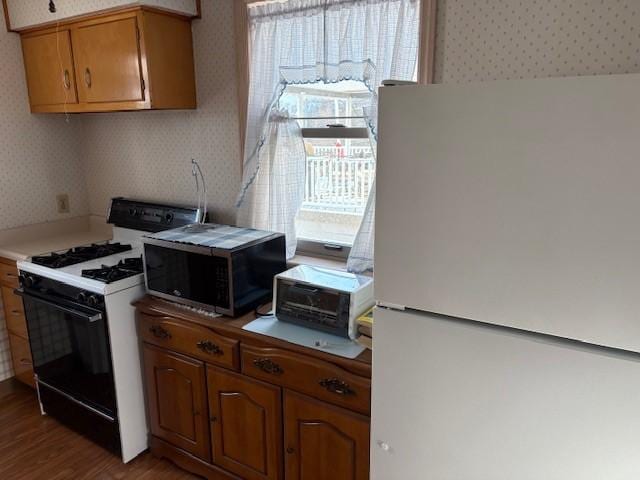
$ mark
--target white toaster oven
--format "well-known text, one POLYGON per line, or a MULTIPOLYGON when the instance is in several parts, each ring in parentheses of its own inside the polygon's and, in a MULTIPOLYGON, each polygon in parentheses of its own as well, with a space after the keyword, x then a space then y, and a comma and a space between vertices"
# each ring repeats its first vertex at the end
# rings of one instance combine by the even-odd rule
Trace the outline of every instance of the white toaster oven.
POLYGON ((374 305, 373 281, 371 277, 330 269, 306 265, 300 265, 275 276, 274 285, 274 299, 273 303, 276 317, 280 321, 288 322, 340 336, 354 339, 357 335, 356 319, 374 305))

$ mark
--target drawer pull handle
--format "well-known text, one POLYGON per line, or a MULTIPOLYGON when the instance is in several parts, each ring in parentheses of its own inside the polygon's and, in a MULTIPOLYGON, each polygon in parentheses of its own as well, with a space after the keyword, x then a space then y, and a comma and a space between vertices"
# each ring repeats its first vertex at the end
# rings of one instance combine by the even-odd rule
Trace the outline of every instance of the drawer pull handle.
POLYGON ((22 358, 24 359, 20 359, 20 364, 23 365, 27 365, 31 366, 32 364, 32 362, 30 360, 26 359, 22 358))
POLYGON ((156 337, 162 339, 169 339, 171 338, 171 334, 165 329, 161 326, 157 325, 153 325, 155 326, 150 327, 149 331, 156 337))
POLYGON ((199 341, 196 345, 199 349, 205 353, 213 355, 223 355, 223 350, 219 346, 214 343, 210 341, 199 341))
POLYGON ((258 368, 266 373, 270 374, 277 375, 284 373, 284 371, 278 364, 267 358, 258 358, 253 361, 253 364, 258 368))
POLYGON ((11 310, 10 314, 11 313, 14 316, 21 316, 22 314, 22 312, 18 310, 11 310))
POLYGON ((7 273, 6 276, 8 278, 14 279, 18 279, 19 277, 18 275, 11 273, 7 273))
POLYGON ((319 385, 326 389, 328 391, 340 395, 355 395, 356 392, 350 388, 349 384, 343 381, 336 378, 327 378, 329 379, 324 379, 319 382, 319 385))

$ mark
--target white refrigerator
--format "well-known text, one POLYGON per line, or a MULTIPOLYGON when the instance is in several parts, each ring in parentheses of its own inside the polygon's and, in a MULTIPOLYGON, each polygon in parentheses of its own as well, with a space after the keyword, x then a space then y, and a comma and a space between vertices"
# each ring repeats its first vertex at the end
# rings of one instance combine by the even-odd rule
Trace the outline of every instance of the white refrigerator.
POLYGON ((406 87, 384 87, 380 95, 376 209, 375 272, 377 307, 374 323, 372 422, 372 480, 628 480, 640 478, 640 180, 640 75, 607 76, 406 87))

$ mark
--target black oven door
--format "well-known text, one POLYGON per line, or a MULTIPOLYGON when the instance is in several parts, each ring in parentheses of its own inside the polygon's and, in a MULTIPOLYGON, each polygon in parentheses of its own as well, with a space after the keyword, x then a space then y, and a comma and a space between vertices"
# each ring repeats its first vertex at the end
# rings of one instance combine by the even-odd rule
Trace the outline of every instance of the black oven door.
POLYGON ((114 421, 116 417, 116 401, 107 324, 104 312, 50 294, 22 289, 15 292, 23 297, 35 373, 40 384, 55 392, 83 405, 108 420, 114 421))

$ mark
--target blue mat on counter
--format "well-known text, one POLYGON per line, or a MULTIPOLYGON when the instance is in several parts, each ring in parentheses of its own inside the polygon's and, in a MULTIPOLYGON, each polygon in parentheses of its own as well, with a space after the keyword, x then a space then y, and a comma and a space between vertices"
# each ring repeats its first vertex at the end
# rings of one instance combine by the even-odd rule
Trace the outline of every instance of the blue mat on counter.
POLYGON ((359 356, 365 349, 365 347, 350 339, 333 335, 296 325, 285 322, 278 321, 276 317, 271 315, 259 318, 247 324, 242 328, 248 331, 280 339, 295 344, 325 352, 331 354, 346 358, 353 359, 359 356))

